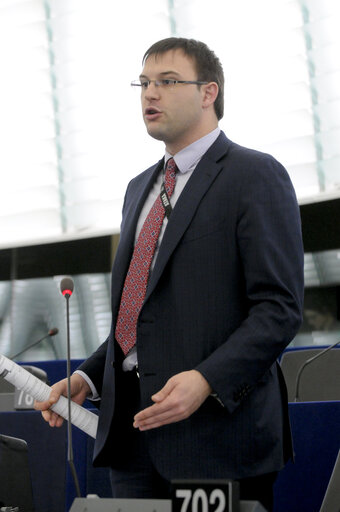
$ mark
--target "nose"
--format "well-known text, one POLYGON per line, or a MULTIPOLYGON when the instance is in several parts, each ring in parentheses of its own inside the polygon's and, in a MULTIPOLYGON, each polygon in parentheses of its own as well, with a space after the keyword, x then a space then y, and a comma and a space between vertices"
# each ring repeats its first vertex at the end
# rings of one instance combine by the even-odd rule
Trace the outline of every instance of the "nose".
POLYGON ((144 93, 144 95, 146 99, 157 98, 159 97, 160 89, 160 87, 156 85, 155 81, 150 81, 150 82, 147 88, 144 93))

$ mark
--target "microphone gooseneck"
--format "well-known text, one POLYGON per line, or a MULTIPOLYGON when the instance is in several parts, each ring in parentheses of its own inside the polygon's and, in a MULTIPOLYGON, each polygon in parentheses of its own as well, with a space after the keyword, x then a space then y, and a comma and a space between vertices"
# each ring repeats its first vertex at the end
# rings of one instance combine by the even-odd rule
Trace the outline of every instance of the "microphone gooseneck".
POLYGON ((60 331, 56 327, 49 330, 48 333, 38 340, 31 344, 27 346, 23 349, 17 353, 9 357, 7 357, 11 360, 13 360, 17 358, 17 357, 40 343, 44 340, 55 335, 60 331))
POLYGON ((340 340, 339 340, 318 353, 305 361, 301 366, 297 374, 295 387, 294 402, 299 402, 300 400, 299 394, 300 382, 302 374, 306 366, 308 365, 335 347, 340 344, 340 340))
POLYGON ((69 465, 74 482, 76 490, 77 497, 81 497, 79 483, 74 463, 73 450, 72 434, 71 403, 71 382, 70 380, 71 376, 70 369, 71 365, 70 344, 70 325, 69 304, 69 300, 73 292, 74 287, 74 283, 71 277, 66 277, 61 280, 60 286, 60 290, 62 294, 66 300, 66 316, 67 338, 67 378, 68 422, 67 428, 68 432, 68 453, 67 457, 69 465))

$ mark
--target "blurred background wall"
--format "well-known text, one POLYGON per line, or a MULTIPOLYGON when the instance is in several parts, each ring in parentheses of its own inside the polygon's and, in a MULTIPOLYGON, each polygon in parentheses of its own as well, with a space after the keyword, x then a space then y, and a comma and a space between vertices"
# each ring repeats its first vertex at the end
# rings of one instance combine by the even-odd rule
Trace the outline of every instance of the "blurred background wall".
POLYGON ((286 166, 295 187, 301 211, 305 249, 306 300, 304 325, 292 345, 311 345, 328 344, 339 337, 340 234, 339 224, 340 202, 340 5, 337 0, 191 0, 133 0, 122 2, 111 0, 0 0, 0 174, 0 352, 8 356, 21 350, 56 326, 60 333, 22 356, 22 360, 65 358, 65 304, 59 292, 59 283, 63 275, 71 274, 75 282, 75 291, 70 302, 72 358, 87 357, 106 337, 110 327, 110 270, 118 240, 124 191, 130 179, 163 156, 163 145, 146 135, 140 112, 139 96, 129 85, 140 73, 144 51, 155 41, 172 35, 197 38, 204 41, 217 53, 223 65, 226 79, 225 98, 225 115, 220 125, 229 138, 241 144, 271 153, 286 166))

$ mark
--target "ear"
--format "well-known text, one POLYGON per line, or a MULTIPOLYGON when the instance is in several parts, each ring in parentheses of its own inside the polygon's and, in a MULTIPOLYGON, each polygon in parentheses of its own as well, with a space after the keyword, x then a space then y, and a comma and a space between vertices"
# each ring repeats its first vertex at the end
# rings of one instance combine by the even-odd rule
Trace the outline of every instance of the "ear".
POLYGON ((203 108, 207 108, 214 104, 218 94, 219 88, 216 82, 209 82, 208 84, 202 85, 201 84, 203 99, 202 104, 203 108))

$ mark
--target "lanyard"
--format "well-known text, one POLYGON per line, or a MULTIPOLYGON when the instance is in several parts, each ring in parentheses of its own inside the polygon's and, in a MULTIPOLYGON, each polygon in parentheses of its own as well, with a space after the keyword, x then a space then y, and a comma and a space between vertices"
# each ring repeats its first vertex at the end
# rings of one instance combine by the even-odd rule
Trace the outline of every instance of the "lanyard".
POLYGON ((164 180, 161 188, 160 197, 163 207, 164 208, 166 217, 169 219, 170 215, 172 211, 172 207, 170 203, 170 200, 166 191, 164 180))

